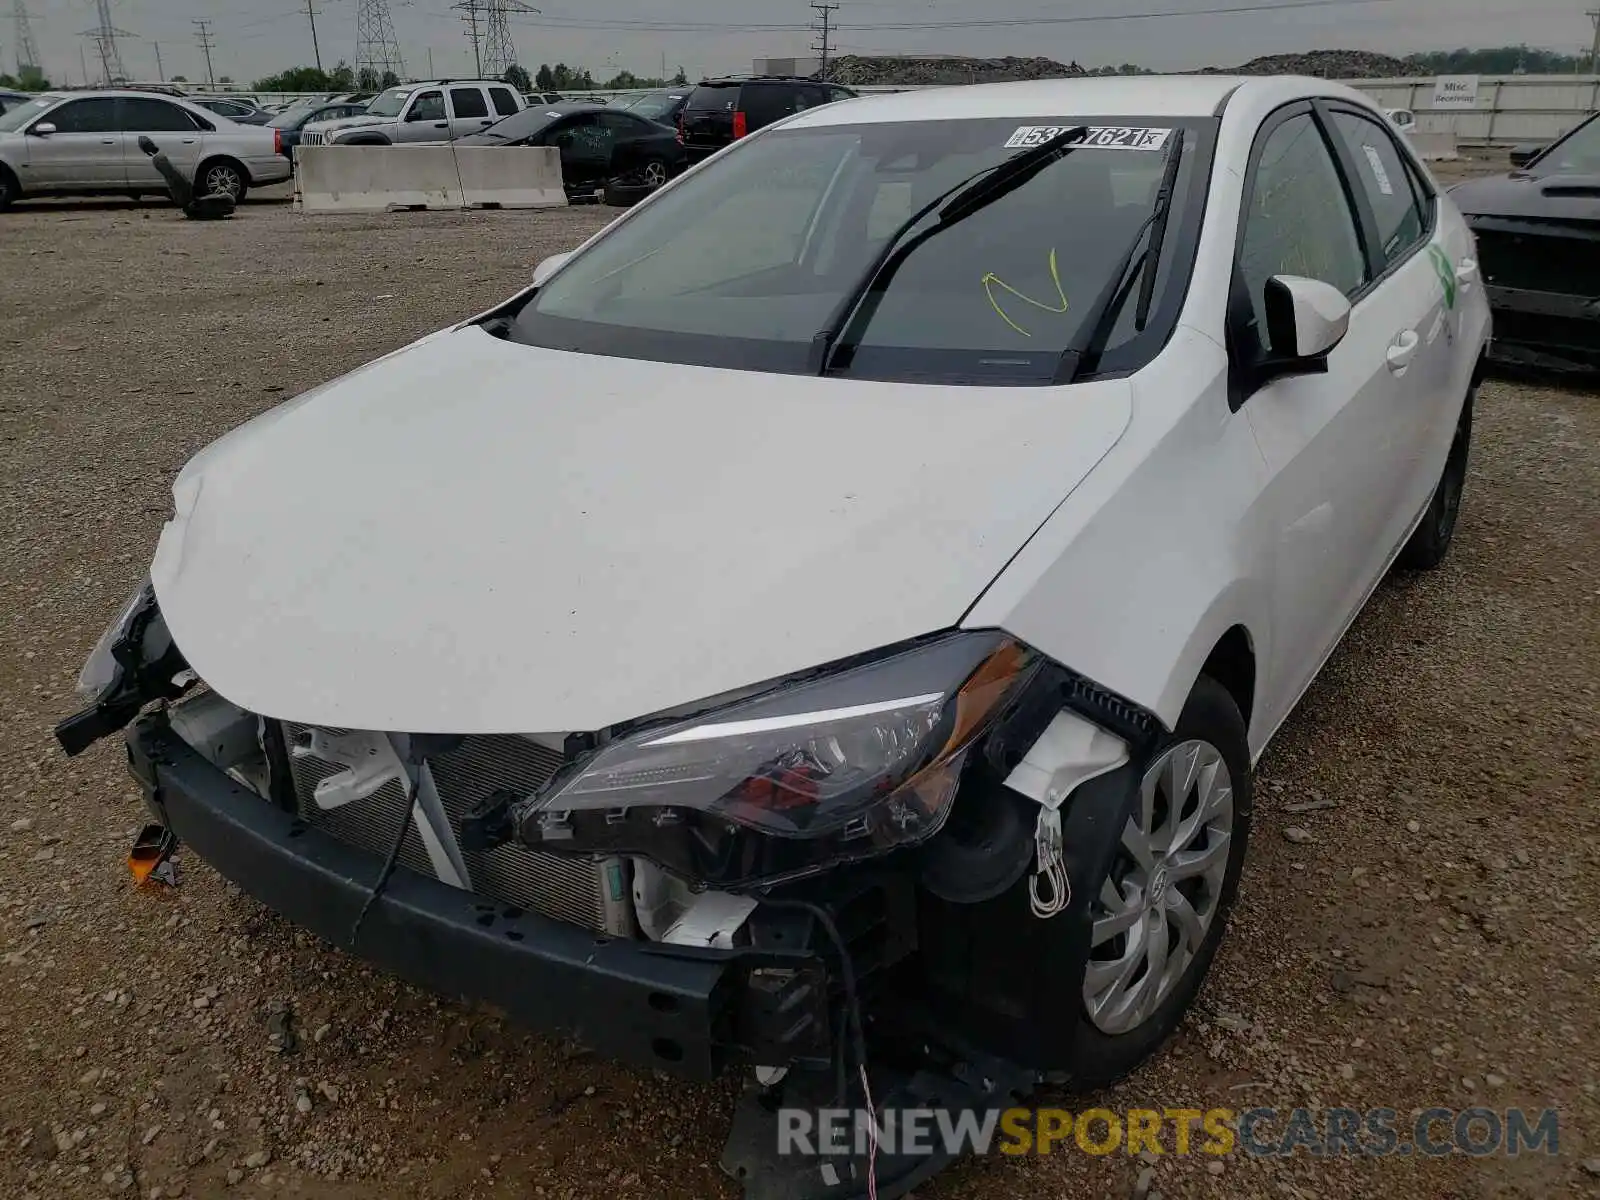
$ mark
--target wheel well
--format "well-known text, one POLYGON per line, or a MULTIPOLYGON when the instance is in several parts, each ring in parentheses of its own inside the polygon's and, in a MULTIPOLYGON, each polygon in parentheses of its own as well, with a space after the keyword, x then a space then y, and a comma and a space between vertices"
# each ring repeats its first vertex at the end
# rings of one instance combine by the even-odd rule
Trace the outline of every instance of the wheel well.
POLYGON ((1223 686, 1232 697, 1247 727, 1250 723, 1256 682, 1256 660, 1249 633, 1242 625, 1235 625, 1226 631, 1211 652, 1202 668, 1202 672, 1223 686))

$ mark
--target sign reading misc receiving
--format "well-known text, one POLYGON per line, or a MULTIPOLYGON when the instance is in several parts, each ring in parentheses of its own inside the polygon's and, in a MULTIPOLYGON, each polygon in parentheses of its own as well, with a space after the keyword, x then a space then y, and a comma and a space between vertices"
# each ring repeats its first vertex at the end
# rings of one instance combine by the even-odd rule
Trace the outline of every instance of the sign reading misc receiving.
MULTIPOLYGON (((1171 128, 1127 127, 1089 127, 1081 145, 1086 148, 1140 151, 1161 151, 1172 133, 1171 128)), ((1077 126, 1059 125, 1055 126, 1021 126, 1004 143, 1005 148, 1027 148, 1039 145, 1077 126)))
POLYGON ((1468 109, 1477 107, 1479 87, 1479 75, 1447 75, 1436 77, 1431 105, 1435 109, 1468 109))

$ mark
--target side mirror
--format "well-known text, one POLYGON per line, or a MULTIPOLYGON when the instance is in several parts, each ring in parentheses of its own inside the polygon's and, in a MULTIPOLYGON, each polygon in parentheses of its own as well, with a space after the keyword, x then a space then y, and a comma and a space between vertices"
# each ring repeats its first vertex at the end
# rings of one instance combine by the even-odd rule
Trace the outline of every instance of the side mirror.
POLYGON ((572 256, 573 252, 562 252, 543 259, 535 268, 532 281, 534 287, 540 287, 563 266, 572 256))
POLYGON ((50 137, 58 132, 57 127, 54 123, 48 122, 40 122, 32 127, 30 131, 33 135, 41 137, 50 137))
POLYGON ((1266 282, 1264 296, 1268 354, 1254 370, 1256 388, 1276 378, 1327 373, 1329 355, 1347 335, 1351 307, 1348 299, 1336 288, 1320 280, 1288 275, 1275 275, 1266 282))
POLYGON ((1541 154, 1546 147, 1532 143, 1515 146, 1510 152, 1509 158, 1513 167, 1524 167, 1541 154))

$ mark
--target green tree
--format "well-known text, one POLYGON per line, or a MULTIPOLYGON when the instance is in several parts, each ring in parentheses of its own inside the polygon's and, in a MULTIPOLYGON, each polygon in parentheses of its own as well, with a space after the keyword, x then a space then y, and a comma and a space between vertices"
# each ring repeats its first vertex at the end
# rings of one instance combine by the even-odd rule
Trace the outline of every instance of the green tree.
POLYGON ((175 83, 189 83, 185 75, 172 75, 170 82, 175 83))
POLYGON ((527 69, 517 64, 511 64, 502 75, 503 81, 515 88, 519 92, 527 93, 533 90, 533 81, 527 69))
POLYGON ((541 64, 535 75, 535 84, 538 91, 545 92, 556 90, 553 74, 548 64, 541 64))
POLYGON ((686 86, 689 81, 684 67, 680 64, 677 68, 676 73, 671 81, 672 85, 677 86, 686 86))
POLYGON ((338 92, 350 92, 356 89, 356 77, 354 71, 347 62, 340 60, 327 75, 327 79, 329 86, 326 90, 338 92))
POLYGON ((399 85, 400 81, 399 77, 393 70, 385 70, 380 77, 379 84, 380 88, 385 90, 399 85))

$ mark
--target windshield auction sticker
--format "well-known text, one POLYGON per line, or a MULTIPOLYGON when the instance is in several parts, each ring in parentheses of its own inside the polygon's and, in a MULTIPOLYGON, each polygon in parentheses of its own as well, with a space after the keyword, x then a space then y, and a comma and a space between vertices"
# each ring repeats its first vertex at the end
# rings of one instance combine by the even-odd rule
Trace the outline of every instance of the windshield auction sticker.
MULTIPOLYGON (((1169 128, 1129 127, 1089 127, 1081 145, 1087 148, 1139 151, 1161 151, 1173 131, 1169 128)), ((1039 145, 1074 127, 1070 126, 1021 126, 1004 143, 1005 148, 1027 148, 1039 145)))

